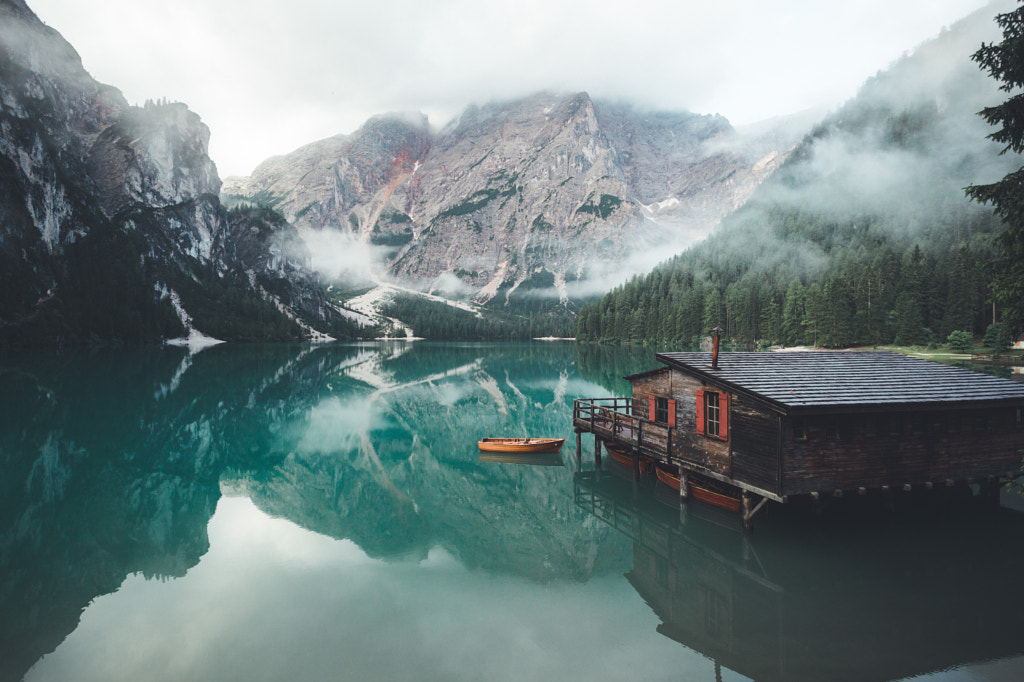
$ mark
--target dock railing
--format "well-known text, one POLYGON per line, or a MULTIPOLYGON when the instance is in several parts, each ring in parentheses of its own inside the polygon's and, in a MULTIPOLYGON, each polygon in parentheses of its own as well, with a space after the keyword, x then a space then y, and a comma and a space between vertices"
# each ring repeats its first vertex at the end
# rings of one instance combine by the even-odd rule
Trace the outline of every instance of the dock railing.
POLYGON ((613 398, 574 399, 573 423, 575 428, 595 434, 602 438, 619 444, 631 449, 635 447, 646 454, 661 459, 668 456, 670 443, 670 429, 667 425, 658 423, 632 414, 633 398, 627 397, 611 397, 613 398))

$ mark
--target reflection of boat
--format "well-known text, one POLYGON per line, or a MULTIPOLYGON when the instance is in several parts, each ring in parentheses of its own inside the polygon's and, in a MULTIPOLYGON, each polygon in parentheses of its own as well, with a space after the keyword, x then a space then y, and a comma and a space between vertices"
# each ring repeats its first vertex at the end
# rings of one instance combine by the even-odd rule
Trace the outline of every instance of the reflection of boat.
POLYGON ((478 443, 479 450, 490 452, 529 453, 546 453, 559 452, 564 442, 564 438, 557 439, 549 438, 483 438, 478 443))
MULTIPOLYGON (((632 468, 633 464, 633 457, 629 452, 620 448, 604 442, 605 447, 613 459, 620 464, 627 467, 632 468)), ((643 473, 650 473, 654 466, 654 462, 648 458, 641 457, 639 461, 639 470, 643 473)))
MULTIPOLYGON (((740 499, 714 491, 695 483, 691 480, 688 486, 690 495, 695 499, 734 512, 738 512, 740 508, 740 499)), ((676 490, 680 489, 681 485, 679 477, 660 466, 656 466, 656 473, 659 480, 676 490)))
POLYGON ((495 462, 528 465, 533 466, 554 466, 563 467, 565 466, 560 454, 556 453, 525 453, 503 452, 479 452, 478 461, 483 462, 495 462))

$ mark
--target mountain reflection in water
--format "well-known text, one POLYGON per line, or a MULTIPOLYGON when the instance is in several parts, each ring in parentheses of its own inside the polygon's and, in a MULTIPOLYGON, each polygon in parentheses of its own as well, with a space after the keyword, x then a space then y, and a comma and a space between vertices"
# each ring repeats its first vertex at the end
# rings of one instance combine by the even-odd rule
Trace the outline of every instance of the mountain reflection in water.
POLYGON ((607 473, 595 481, 586 438, 582 472, 577 469, 571 425, 572 399, 621 393, 620 377, 654 365, 650 351, 551 344, 362 345, 215 347, 194 355, 170 347, 64 356, 8 352, 0 364, 0 679, 384 679, 679 679, 805 679, 847 671, 856 679, 892 679, 1022 653, 1011 635, 1023 631, 1011 594, 1022 569, 1017 516, 918 525, 852 525, 831 533, 767 516, 752 539, 692 517, 680 525, 677 512, 607 473), (566 436, 562 458, 536 466, 481 457, 475 443, 481 436, 566 436), (630 527, 606 523, 595 501, 605 500, 630 527))

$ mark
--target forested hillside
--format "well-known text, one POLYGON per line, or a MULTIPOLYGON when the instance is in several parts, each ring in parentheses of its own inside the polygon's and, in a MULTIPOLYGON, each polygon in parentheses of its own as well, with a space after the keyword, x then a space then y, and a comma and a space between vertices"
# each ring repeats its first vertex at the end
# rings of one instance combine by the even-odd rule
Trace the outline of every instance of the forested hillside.
POLYGON ((990 300, 992 237, 1003 228, 990 209, 969 203, 962 189, 973 182, 1000 178, 1020 161, 998 155, 1001 147, 984 138, 991 131, 975 112, 1000 99, 995 87, 969 59, 982 42, 998 37, 990 12, 974 15, 865 84, 858 96, 816 128, 742 209, 728 218, 714 236, 582 309, 577 319, 577 339, 667 342, 689 347, 718 325, 737 343, 812 344, 838 348, 855 344, 920 343, 945 339, 952 330, 965 330, 977 335, 993 320, 990 300))

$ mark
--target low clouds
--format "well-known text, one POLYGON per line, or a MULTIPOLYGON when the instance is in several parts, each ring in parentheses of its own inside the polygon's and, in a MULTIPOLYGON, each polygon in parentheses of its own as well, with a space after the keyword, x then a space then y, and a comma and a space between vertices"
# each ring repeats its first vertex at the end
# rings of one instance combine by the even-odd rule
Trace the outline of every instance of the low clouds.
POLYGON ((985 4, 980 0, 910 0, 898 3, 870 0, 841 3, 735 0, 720 3, 612 2, 526 0, 514 4, 466 0, 351 2, 330 3, 319 0, 268 1, 107 0, 102 10, 76 0, 34 0, 31 7, 75 46, 93 77, 122 89, 131 103, 165 97, 187 103, 211 127, 211 154, 223 176, 248 174, 258 162, 316 139, 353 131, 372 114, 398 110, 424 111, 439 126, 469 103, 510 98, 546 89, 589 92, 599 98, 624 98, 652 107, 722 114, 739 124, 822 105, 833 107, 853 95, 863 80, 956 20, 985 4))
POLYGON ((388 250, 359 240, 358 235, 331 230, 320 231, 304 230, 301 235, 310 254, 312 268, 330 280, 340 280, 364 282, 374 280, 380 272, 388 250))

